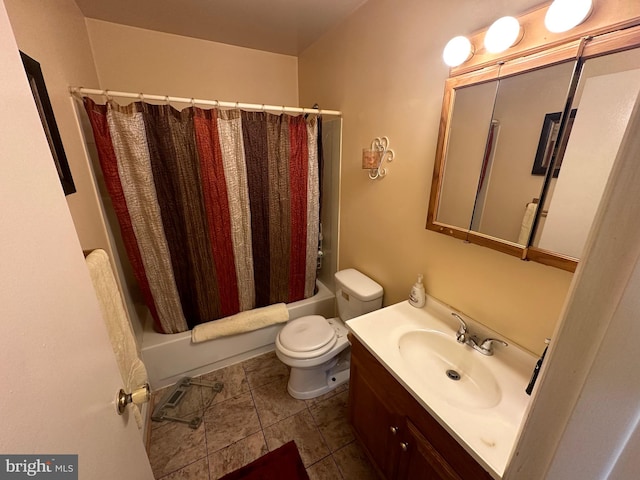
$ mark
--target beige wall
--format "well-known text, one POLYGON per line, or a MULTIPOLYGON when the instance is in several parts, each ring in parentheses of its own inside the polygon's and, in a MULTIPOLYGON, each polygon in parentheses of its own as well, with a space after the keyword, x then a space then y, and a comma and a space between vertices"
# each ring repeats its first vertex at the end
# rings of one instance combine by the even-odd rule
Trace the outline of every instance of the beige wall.
POLYGON ((272 53, 121 25, 87 18, 86 22, 101 88, 116 90, 229 101, 297 106, 298 98, 297 57, 272 53))
POLYGON ((68 89, 69 85, 89 85, 97 83, 97 77, 82 14, 73 0, 62 0, 54 2, 43 2, 36 0, 6 0, 5 3, 19 48, 40 63, 41 67, 77 192, 66 197, 73 217, 75 226, 83 248, 88 249, 106 246, 106 234, 96 199, 96 192, 83 147, 68 89))
MULTIPOLYGON (((94 86, 99 84, 84 17, 73 0, 61 0, 54 2, 43 2, 36 0, 6 0, 5 3, 19 48, 40 63, 72 175, 77 191, 66 198, 83 251, 102 247, 110 255, 119 278, 123 278, 121 263, 118 251, 112 248, 111 233, 105 221, 89 159, 85 151, 85 143, 74 109, 74 102, 70 96, 68 87, 77 85, 94 86)), ((140 338, 141 326, 134 311, 132 298, 128 290, 123 290, 124 296, 136 335, 140 338)))
POLYGON ((370 0, 357 13, 304 52, 299 59, 300 101, 306 104, 317 102, 324 107, 341 109, 344 114, 339 268, 356 267, 385 286, 385 304, 405 300, 418 272, 424 273, 428 293, 466 313, 531 351, 541 352, 545 336, 550 336, 558 318, 572 277, 569 273, 531 262, 523 262, 516 258, 425 230, 426 217, 444 83, 448 73, 441 59, 442 48, 455 34, 472 32, 489 24, 499 16, 522 11, 540 2, 533 0, 482 2, 403 0, 370 0), (385 179, 372 182, 360 167, 360 152, 375 136, 388 135, 396 156, 385 179))

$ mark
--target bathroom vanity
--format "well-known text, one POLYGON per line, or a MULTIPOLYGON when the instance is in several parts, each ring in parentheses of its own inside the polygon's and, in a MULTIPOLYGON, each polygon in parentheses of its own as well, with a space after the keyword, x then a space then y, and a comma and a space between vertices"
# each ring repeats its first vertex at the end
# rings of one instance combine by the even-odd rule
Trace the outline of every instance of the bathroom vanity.
POLYGON ((349 417, 359 439, 375 464, 387 479, 483 479, 492 478, 457 442, 404 388, 359 341, 351 336, 352 346, 351 375, 349 405, 349 417))
MULTIPOLYGON (((352 351, 349 402, 349 416, 356 435, 381 474, 388 479, 501 479, 510 456, 529 398, 524 391, 535 363, 535 357, 515 346, 496 346, 493 356, 485 356, 466 345, 456 342, 457 320, 451 316, 451 310, 429 297, 426 306, 420 309, 403 302, 352 320, 348 322, 352 351), (455 370, 460 378, 451 380, 446 374, 455 370)), ((483 339, 492 334, 472 324, 469 330, 483 339)))

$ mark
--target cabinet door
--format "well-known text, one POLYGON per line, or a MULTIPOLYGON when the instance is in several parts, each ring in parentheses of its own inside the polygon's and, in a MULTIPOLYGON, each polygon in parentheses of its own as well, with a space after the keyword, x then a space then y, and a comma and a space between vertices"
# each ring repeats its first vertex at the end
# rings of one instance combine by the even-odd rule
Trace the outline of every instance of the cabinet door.
POLYGON ((399 459, 398 474, 397 478, 404 480, 461 480, 461 478, 440 454, 413 424, 407 418, 403 434, 400 438, 398 447, 401 452, 399 459))
POLYGON ((361 373, 361 367, 357 360, 353 358, 351 367, 350 402, 349 412, 350 420, 358 438, 367 451, 371 459, 385 478, 393 479, 397 456, 398 434, 401 423, 401 417, 385 404, 375 392, 375 390, 361 373))

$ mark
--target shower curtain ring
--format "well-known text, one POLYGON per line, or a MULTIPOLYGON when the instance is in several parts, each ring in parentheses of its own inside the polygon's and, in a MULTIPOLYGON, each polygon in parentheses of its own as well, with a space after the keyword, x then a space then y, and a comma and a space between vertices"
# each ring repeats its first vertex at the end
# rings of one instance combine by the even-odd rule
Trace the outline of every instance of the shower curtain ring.
POLYGON ((191 99, 191 106, 195 108, 195 100, 192 96, 191 99))
POLYGON ((107 101, 111 101, 112 100, 110 96, 109 91, 108 89, 105 89, 104 92, 105 97, 107 101))
POLYGON ((144 95, 143 93, 139 93, 139 98, 141 102, 144 102, 144 95))
POLYGON ((165 97, 165 101, 168 106, 170 104, 169 97, 167 94, 165 97))
POLYGON ((239 103, 237 100, 235 103, 235 107, 233 108, 238 109, 239 107, 239 103))

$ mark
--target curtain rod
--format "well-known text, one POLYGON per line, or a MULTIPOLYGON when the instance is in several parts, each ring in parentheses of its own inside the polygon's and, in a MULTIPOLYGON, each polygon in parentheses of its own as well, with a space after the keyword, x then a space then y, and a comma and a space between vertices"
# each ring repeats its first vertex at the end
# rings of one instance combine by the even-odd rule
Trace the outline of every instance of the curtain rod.
POLYGON ((99 95, 107 97, 114 97, 129 98, 141 100, 149 100, 204 105, 217 107, 236 108, 263 111, 271 111, 285 113, 308 113, 333 116, 342 116, 342 111, 309 108, 289 107, 272 105, 235 102, 229 102, 214 100, 207 100, 182 97, 178 97, 125 92, 77 87, 70 87, 69 90, 72 95, 99 95))

